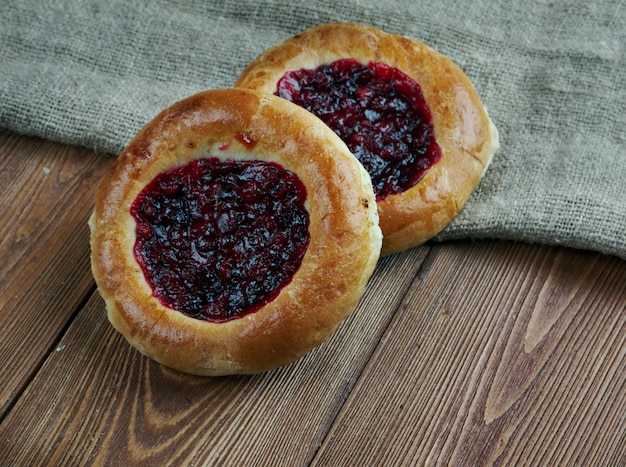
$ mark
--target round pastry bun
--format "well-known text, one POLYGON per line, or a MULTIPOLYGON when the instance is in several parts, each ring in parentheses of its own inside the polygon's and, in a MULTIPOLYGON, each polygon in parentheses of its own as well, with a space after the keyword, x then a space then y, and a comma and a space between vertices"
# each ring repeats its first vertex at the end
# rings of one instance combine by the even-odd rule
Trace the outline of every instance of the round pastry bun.
POLYGON ((473 85, 463 71, 448 58, 416 40, 388 33, 372 27, 347 23, 331 23, 317 26, 293 37, 261 54, 246 68, 235 83, 236 87, 254 89, 270 94, 276 93, 278 82, 286 72, 314 68, 340 59, 353 58, 365 65, 371 62, 383 63, 404 72, 421 86, 425 100, 432 114, 435 138, 442 151, 441 159, 429 169, 425 176, 416 186, 378 201, 380 223, 383 233, 382 255, 394 253, 423 243, 441 231, 461 209, 477 186, 499 145, 497 131, 487 114, 473 85))
POLYGON ((105 302, 110 322, 140 352, 167 366, 183 372, 200 375, 246 374, 266 371, 292 362, 323 342, 352 311, 361 297, 378 260, 382 241, 373 191, 369 176, 340 139, 323 123, 307 111, 278 97, 242 89, 223 89, 203 92, 180 101, 161 113, 135 136, 102 181, 90 220, 92 269, 99 291, 105 302), (130 212, 131 205, 145 185, 161 172, 195 159, 209 156, 224 159, 275 161, 296 174, 308 190, 305 205, 310 218, 308 247, 299 268, 291 280, 276 297, 257 311, 226 322, 212 322, 194 319, 164 305, 154 296, 133 254, 136 224, 130 212))

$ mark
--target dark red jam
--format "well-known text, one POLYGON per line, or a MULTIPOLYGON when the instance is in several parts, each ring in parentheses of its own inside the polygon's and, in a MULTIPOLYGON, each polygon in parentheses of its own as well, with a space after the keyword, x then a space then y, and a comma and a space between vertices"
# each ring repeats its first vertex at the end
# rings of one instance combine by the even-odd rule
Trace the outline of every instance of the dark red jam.
POLYGON ((309 216, 305 207, 306 189, 297 176, 276 163, 260 161, 222 160, 205 157, 171 169, 159 175, 142 190, 131 207, 131 213, 137 222, 134 254, 155 296, 166 306, 194 318, 217 322, 227 321, 254 312, 277 296, 281 289, 288 284, 299 267, 309 242, 309 216))
POLYGON ((319 117, 340 136, 371 176, 377 198, 381 200, 390 195, 402 192, 417 184, 425 175, 429 168, 441 158, 441 150, 435 139, 431 114, 418 83, 401 71, 384 64, 371 62, 366 66, 353 59, 343 59, 311 70, 303 69, 286 73, 278 83, 276 94, 305 108, 319 117))

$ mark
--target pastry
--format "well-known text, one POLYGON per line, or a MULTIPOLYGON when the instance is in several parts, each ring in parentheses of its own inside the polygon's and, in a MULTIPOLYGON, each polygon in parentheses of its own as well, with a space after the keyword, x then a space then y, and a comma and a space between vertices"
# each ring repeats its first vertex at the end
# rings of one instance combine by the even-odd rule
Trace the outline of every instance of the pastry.
POLYGON ((358 24, 332 23, 318 26, 295 36, 261 54, 242 73, 234 86, 275 94, 300 105, 317 115, 343 139, 371 176, 376 196, 383 235, 383 255, 394 253, 423 243, 442 230, 461 209, 477 186, 499 144, 497 132, 468 77, 451 60, 416 40, 384 32, 375 28, 358 24))
POLYGON ((315 116, 296 105, 277 97, 243 89, 208 90, 180 101, 159 114, 136 135, 101 182, 90 222, 93 273, 112 325, 140 352, 169 367, 199 376, 263 372, 293 362, 324 341, 357 305, 379 257, 382 239, 371 179, 338 136, 315 116))

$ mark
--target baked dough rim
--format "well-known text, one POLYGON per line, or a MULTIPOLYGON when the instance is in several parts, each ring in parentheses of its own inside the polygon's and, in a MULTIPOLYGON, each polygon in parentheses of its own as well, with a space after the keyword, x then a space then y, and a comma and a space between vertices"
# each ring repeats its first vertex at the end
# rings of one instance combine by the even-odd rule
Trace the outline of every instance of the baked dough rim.
POLYGON ((380 223, 383 233, 382 255, 389 255, 424 243, 445 228, 464 206, 480 182, 499 146, 498 133, 469 78, 451 59, 415 39, 385 32, 377 28, 355 23, 328 23, 314 27, 292 37, 262 53, 245 68, 235 83, 236 87, 255 89, 271 95, 276 91, 276 84, 286 71, 309 69, 344 58, 354 58, 365 64, 371 61, 384 63, 400 70, 412 78, 420 85, 432 115, 435 136, 442 152, 440 161, 430 168, 425 177, 416 185, 407 190, 378 201, 380 223))
POLYGON ((242 88, 204 91, 178 102, 162 112, 139 132, 115 162, 102 181, 90 220, 92 270, 111 323, 140 352, 169 367, 192 374, 211 375, 262 372, 293 362, 324 341, 355 307, 362 295, 379 257, 382 240, 374 196, 369 176, 338 137, 313 115, 282 99, 242 88), (130 213, 130 205, 147 182, 164 170, 196 158, 208 156, 274 160, 298 175, 306 187, 311 239, 300 268, 276 298, 254 313, 223 323, 200 321, 164 306, 154 297, 133 254, 135 222, 130 213), (245 145, 242 135, 254 143, 245 145))

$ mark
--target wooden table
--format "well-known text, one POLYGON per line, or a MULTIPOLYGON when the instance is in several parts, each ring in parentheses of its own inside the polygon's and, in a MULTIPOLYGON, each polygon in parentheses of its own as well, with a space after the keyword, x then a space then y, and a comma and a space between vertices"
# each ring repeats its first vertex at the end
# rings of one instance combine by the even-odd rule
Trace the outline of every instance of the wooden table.
POLYGON ((113 160, 82 149, 0 131, 0 369, 0 465, 375 465, 626 465, 626 261, 589 252, 496 241, 431 244, 381 260, 358 308, 327 342, 295 364, 264 375, 215 378, 193 377, 160 366, 134 351, 110 325, 90 272, 87 221, 98 182, 113 160))

